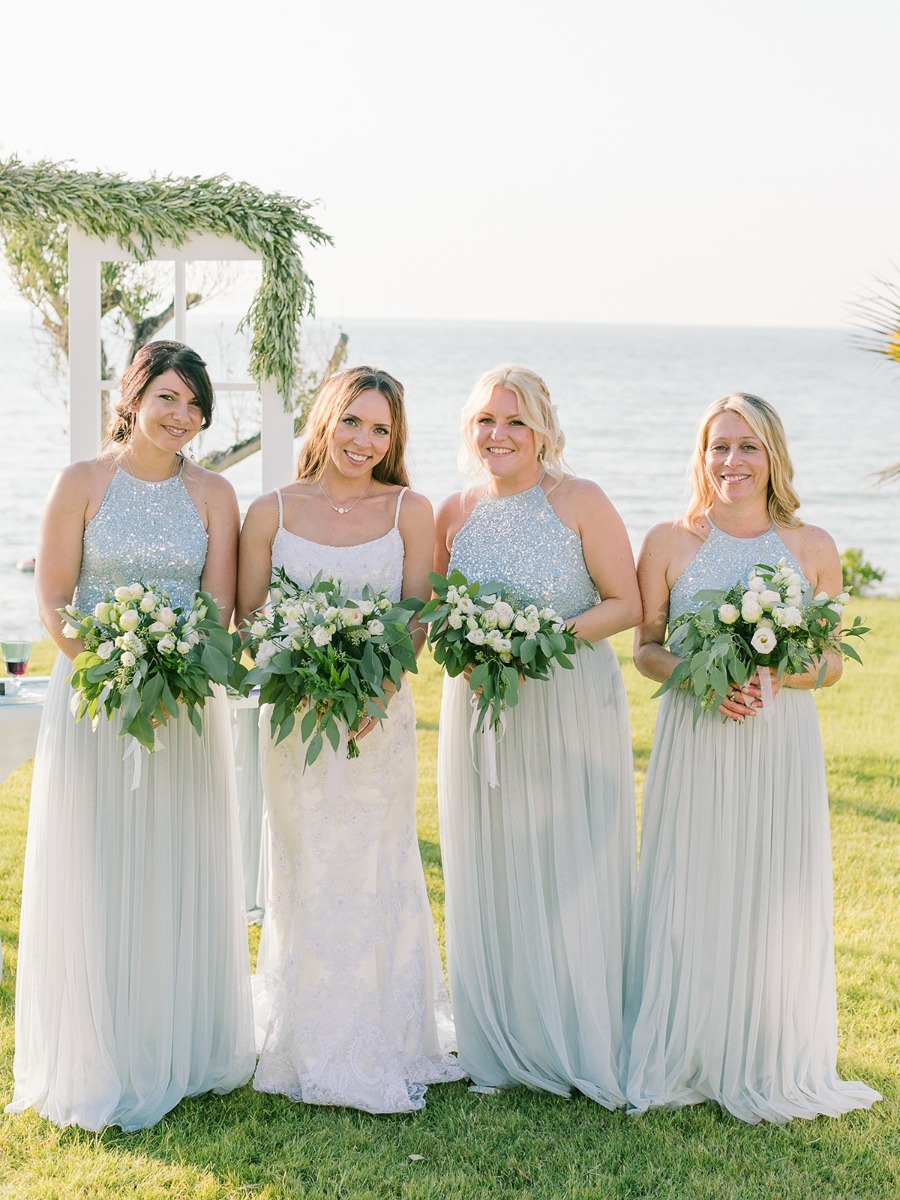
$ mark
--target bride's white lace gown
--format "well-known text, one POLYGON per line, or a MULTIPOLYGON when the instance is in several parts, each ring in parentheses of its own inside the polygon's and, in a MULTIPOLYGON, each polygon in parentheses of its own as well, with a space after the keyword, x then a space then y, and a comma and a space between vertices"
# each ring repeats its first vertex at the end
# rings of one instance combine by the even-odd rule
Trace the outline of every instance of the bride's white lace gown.
MULTIPOLYGON (((360 742, 360 758, 348 761, 343 744, 336 754, 327 743, 319 759, 304 771, 298 727, 276 747, 269 736, 269 709, 261 712, 263 778, 272 845, 270 882, 255 984, 258 1038, 263 1039, 254 1087, 308 1103, 348 1106, 377 1114, 422 1109, 427 1084, 460 1079, 464 1075, 449 1052, 453 1047, 453 1028, 416 836, 415 816, 416 770, 415 716, 409 687, 406 683, 390 702, 388 718, 360 742)), ((380 539, 350 547, 326 547, 288 532, 281 521, 273 544, 273 570, 283 566, 290 577, 305 586, 320 572, 340 580, 351 593, 369 584, 400 599, 404 549, 396 518, 394 527, 380 539)))

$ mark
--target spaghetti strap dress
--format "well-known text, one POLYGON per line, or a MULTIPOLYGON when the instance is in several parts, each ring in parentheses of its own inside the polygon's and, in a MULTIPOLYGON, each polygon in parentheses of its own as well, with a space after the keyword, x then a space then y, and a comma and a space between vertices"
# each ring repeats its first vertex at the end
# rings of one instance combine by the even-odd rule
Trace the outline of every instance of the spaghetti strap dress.
MULTIPOLYGON (((260 718, 263 781, 271 844, 267 901, 254 989, 260 1058, 253 1086, 311 1104, 345 1106, 377 1114, 422 1109, 427 1085, 463 1077, 454 1055, 453 1026, 416 835, 417 775, 415 713, 406 681, 390 702, 388 717, 359 743, 360 757, 348 760, 343 743, 336 752, 327 743, 318 759, 304 770, 305 746, 299 738, 299 721, 289 736, 275 746, 270 735, 270 711, 264 706, 260 718)), ((393 529, 379 539, 347 547, 323 546, 285 530, 281 494, 271 562, 303 587, 320 573, 340 581, 350 594, 360 593, 365 584, 401 597, 404 549, 398 523, 404 488, 398 497, 393 529)))

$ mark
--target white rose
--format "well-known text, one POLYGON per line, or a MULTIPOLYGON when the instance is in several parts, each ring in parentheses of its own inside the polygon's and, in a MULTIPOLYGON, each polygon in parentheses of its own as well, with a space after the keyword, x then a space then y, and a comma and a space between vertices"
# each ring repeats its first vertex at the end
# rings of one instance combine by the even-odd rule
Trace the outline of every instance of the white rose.
POLYGON ((191 629, 184 633, 184 639, 190 647, 196 645, 201 639, 200 633, 193 629, 191 629))
POLYGON ((99 602, 94 606, 93 615, 101 621, 105 622, 107 619, 105 615, 109 605, 105 602, 99 602))
POLYGON ((757 629, 751 640, 752 647, 760 653, 766 654, 774 650, 777 644, 777 639, 773 630, 764 627, 757 629))
POLYGON ((146 613, 150 613, 154 610, 158 603, 157 597, 153 593, 148 591, 144 595, 140 602, 139 606, 142 612, 146 613))
POLYGON ((379 636, 384 633, 384 626, 382 622, 378 620, 373 620, 368 623, 368 632, 373 636, 379 636))
POLYGON ((795 584, 791 583, 786 590, 786 599, 795 604, 799 603, 802 598, 802 586, 799 584, 795 584))
POLYGON ((315 628, 312 635, 314 643, 318 646, 322 647, 330 644, 332 640, 332 633, 326 625, 320 625, 315 628))
POLYGON ((356 627, 362 625, 364 617, 360 609, 352 607, 344 607, 340 613, 342 622, 347 627, 356 627))
POLYGON ((385 612, 389 610, 392 605, 392 601, 386 597, 380 600, 379 599, 377 606, 380 611, 385 612))
POLYGON ((499 651, 504 640, 501 631, 495 628, 491 630, 486 634, 485 643, 495 651, 499 651))
POLYGON ((371 615, 375 607, 374 602, 370 600, 362 600, 358 602, 358 610, 364 615, 371 615))
POLYGON ((752 575, 748 582, 748 587, 751 592, 759 594, 763 592, 767 589, 766 581, 757 575, 752 575))
POLYGON ((116 588, 113 594, 117 601, 129 601, 131 598, 131 590, 130 586, 123 586, 116 588))
POLYGON ((62 630, 63 636, 68 639, 75 639, 79 636, 78 629, 64 623, 62 630))
POLYGON ((135 655, 129 651, 124 651, 122 654, 120 659, 122 666, 129 668, 134 667, 137 661, 135 655))
POLYGON ((260 645, 255 656, 255 665, 261 667, 265 665, 277 652, 276 646, 270 642, 265 642, 260 645))
POLYGON ((780 593, 776 591, 768 589, 759 594, 759 602, 764 610, 770 610, 776 605, 780 603, 781 599, 780 593))
POLYGON ((459 613, 451 612, 447 618, 447 622, 450 627, 454 629, 458 629, 462 627, 463 619, 459 613))
POLYGON ((481 621, 481 627, 488 631, 496 630, 499 624, 499 617, 495 610, 489 609, 482 614, 481 621))
POLYGON ((495 648, 504 658, 511 650, 511 639, 501 637, 495 647, 495 648))
POLYGON ((127 632, 135 630, 140 623, 140 614, 134 610, 130 609, 121 613, 118 623, 121 629, 127 632))
POLYGON ((191 649, 191 645, 186 641, 181 640, 176 643, 176 648, 179 654, 183 655, 187 655, 191 649))
MULTIPOLYGON (((159 649, 162 653, 170 653, 176 648, 176 642, 174 637, 171 633, 167 633, 160 638, 157 644, 159 649)), ((179 647, 183 644, 178 643, 179 647)))
POLYGON ((250 627, 250 632, 253 637, 258 639, 265 637, 267 631, 267 627, 265 623, 256 620, 250 627))
POLYGON ((157 620, 162 623, 166 628, 170 628, 176 623, 177 619, 176 615, 170 607, 161 607, 157 614, 157 620))
POLYGON ((145 590, 140 583, 133 583, 129 589, 129 599, 136 601, 141 600, 144 595, 145 590))
POLYGON ((781 607, 773 609, 773 617, 776 624, 783 628, 794 628, 799 627, 802 623, 802 615, 800 609, 792 605, 781 607))
POLYGON ((755 623, 762 617, 762 607, 757 596, 754 592, 748 592, 743 595, 741 606, 741 614, 744 620, 750 623, 755 623))
POLYGON ((720 606, 718 610, 718 617, 721 622, 726 625, 732 625, 738 620, 741 614, 735 606, 729 603, 725 603, 720 606))
POLYGON ((843 591, 835 597, 835 602, 838 604, 843 605, 847 604, 850 598, 849 592, 843 591))
POLYGON ((156 620, 150 625, 147 632, 153 635, 159 636, 167 634, 170 628, 160 620, 156 620))
POLYGON ((466 638, 474 645, 479 646, 485 644, 485 635, 484 631, 477 627, 471 630, 466 634, 466 638))
POLYGON ((115 647, 114 643, 111 641, 105 641, 98 646, 96 652, 99 657, 105 661, 109 659, 115 647))
POLYGON ((322 614, 326 622, 330 622, 336 620, 340 615, 341 611, 339 608, 332 606, 327 606, 322 614))
POLYGON ((497 615, 499 627, 504 629, 508 628, 512 625, 515 615, 513 608, 507 603, 503 601, 498 601, 493 606, 493 610, 497 615))

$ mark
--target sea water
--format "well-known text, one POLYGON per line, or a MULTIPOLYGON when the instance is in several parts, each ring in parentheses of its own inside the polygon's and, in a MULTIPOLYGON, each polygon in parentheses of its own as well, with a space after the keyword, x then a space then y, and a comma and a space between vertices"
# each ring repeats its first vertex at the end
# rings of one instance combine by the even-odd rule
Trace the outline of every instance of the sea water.
MULTIPOLYGON (((636 552, 649 526, 676 517, 685 508, 687 467, 698 417, 711 401, 737 389, 762 395, 776 406, 786 426, 805 521, 825 527, 841 549, 860 547, 868 560, 887 572, 881 592, 900 591, 899 485, 876 486, 877 471, 900 458, 900 370, 858 347, 851 331, 834 329, 769 329, 357 320, 339 322, 321 320, 303 333, 310 359, 325 361, 341 329, 349 335, 349 364, 366 363, 389 370, 405 384, 410 426, 410 463, 413 486, 436 502, 458 488, 459 411, 479 373, 502 362, 520 362, 539 372, 548 384, 567 438, 566 457, 574 472, 600 483, 623 517, 636 552)), ((0 499, 0 632, 39 636, 31 577, 15 568, 34 554, 41 510, 55 474, 68 462, 66 383, 52 375, 44 336, 27 313, 0 313, 0 352, 4 384, 0 407, 4 476, 0 499)), ((215 380, 240 376, 246 363, 246 340, 234 334, 237 318, 200 311, 188 314, 188 339, 208 361, 215 380)), ((222 448, 253 433, 257 410, 254 398, 222 389, 216 423, 203 437, 201 452, 222 448)), ((243 510, 261 488, 258 454, 229 471, 243 510)))

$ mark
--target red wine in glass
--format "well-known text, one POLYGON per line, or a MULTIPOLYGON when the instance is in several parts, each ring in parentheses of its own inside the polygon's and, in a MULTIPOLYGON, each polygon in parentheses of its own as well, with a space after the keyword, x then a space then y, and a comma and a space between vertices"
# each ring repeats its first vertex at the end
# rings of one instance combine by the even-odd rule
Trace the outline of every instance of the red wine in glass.
POLYGON ((16 695, 20 688, 20 678, 26 673, 32 647, 32 642, 23 640, 17 641, 7 640, 0 643, 5 664, 11 680, 6 686, 6 695, 16 695))

